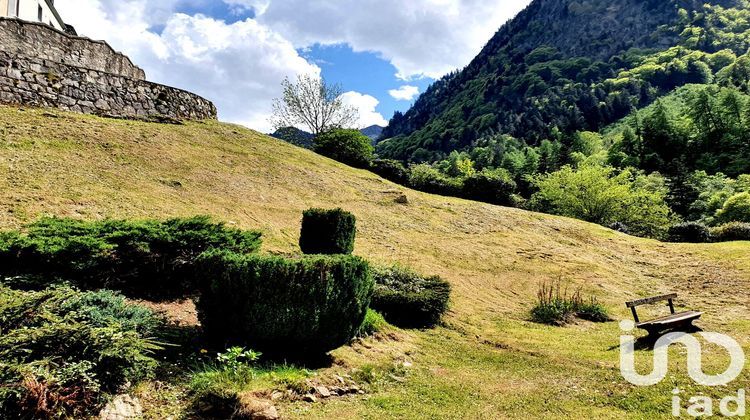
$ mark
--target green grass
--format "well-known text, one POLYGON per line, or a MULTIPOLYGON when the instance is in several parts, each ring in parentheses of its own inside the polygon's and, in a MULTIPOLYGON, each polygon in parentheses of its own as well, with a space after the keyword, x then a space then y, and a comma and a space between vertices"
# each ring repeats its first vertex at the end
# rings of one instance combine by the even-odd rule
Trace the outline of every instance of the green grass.
MULTIPOLYGON (((559 278, 605 305, 615 320, 630 318, 625 300, 671 291, 679 293, 678 308, 706 311, 699 325, 706 330, 730 334, 749 350, 750 320, 750 243, 684 245, 634 238, 579 221, 410 191, 362 170, 355 170, 310 152, 236 126, 214 122, 193 122, 178 126, 106 119, 58 112, 58 118, 47 117, 42 110, 0 107, 0 228, 16 228, 45 214, 89 219, 116 218, 159 218, 207 214, 241 228, 263 230, 265 252, 297 252, 302 211, 310 207, 341 208, 357 216, 358 230, 354 253, 381 265, 402 264, 422 273, 438 275, 452 284, 451 305, 440 328, 426 331, 390 329, 333 352, 332 366, 309 371, 314 378, 323 382, 347 373, 366 384, 369 393, 318 403, 278 402, 279 412, 286 418, 518 418, 541 417, 644 418, 669 416, 669 400, 673 386, 717 396, 732 390, 692 388, 685 372, 683 354, 675 349, 669 381, 655 387, 635 388, 621 379, 618 367, 619 324, 579 321, 562 328, 536 324, 528 320, 539 283, 559 278), (407 194, 408 206, 393 202, 398 194, 407 194)), ((142 397, 147 418, 183 417, 190 413, 192 369, 165 366, 159 380, 139 385, 137 394, 142 397)), ((206 371, 203 378, 230 387, 253 389, 288 386, 267 372, 257 372, 255 379, 237 381, 206 371)), ((706 369, 720 369, 727 360, 716 349, 708 348, 706 369)), ((637 352, 637 365, 644 371, 651 365, 650 351, 637 352)), ((643 318, 664 313, 665 307, 643 307, 643 318)), ((746 372, 734 388, 750 381, 746 372)))

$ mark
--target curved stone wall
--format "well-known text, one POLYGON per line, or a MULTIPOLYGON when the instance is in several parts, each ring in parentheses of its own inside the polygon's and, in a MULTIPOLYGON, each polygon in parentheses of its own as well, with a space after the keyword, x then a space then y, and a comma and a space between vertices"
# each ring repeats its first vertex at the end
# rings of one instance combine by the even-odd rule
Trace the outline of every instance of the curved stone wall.
POLYGON ((216 108, 211 102, 192 93, 162 85, 103 72, 0 51, 0 103, 17 104, 42 107, 54 107, 70 111, 124 118, 133 118, 162 121, 167 120, 195 120, 216 118, 216 108))
POLYGON ((134 65, 128 57, 116 51, 104 41, 94 41, 87 38, 72 36, 44 24, 11 18, 0 18, 0 50, 15 54, 28 55, 56 62, 100 71, 140 80, 145 80, 145 74, 142 69, 134 65))

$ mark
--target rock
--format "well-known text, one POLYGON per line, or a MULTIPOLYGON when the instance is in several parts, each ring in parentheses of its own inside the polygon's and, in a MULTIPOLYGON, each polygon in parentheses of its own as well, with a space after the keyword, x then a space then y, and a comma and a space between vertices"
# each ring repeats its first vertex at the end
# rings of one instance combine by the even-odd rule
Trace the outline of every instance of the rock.
POLYGON ((142 417, 142 408, 138 399, 124 394, 117 396, 108 403, 99 415, 99 420, 115 420, 138 419, 142 417))
POLYGON ((283 393, 279 391, 274 391, 271 395, 271 400, 275 401, 280 399, 284 397, 284 393, 283 393))
POLYGON ((335 378, 340 384, 345 385, 346 383, 345 379, 342 377, 337 375, 335 378))
POLYGON ((408 204, 409 202, 408 197, 404 194, 402 194, 398 196, 394 201, 399 204, 408 204))
POLYGON ((313 403, 317 402, 317 397, 316 397, 312 394, 307 394, 303 397, 303 401, 313 403))
POLYGON ((258 399, 253 393, 242 393, 238 395, 238 402, 234 414, 232 415, 232 419, 241 420, 274 420, 279 419, 279 415, 275 406, 269 401, 258 399))
POLYGON ((315 388, 315 391, 323 398, 327 398, 331 396, 331 392, 330 391, 327 387, 323 386, 319 386, 315 388))

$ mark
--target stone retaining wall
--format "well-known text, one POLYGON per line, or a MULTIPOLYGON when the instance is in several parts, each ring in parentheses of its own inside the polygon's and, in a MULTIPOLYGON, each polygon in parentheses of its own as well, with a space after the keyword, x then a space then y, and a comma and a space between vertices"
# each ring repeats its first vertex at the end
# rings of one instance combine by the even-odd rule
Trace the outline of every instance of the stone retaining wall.
POLYGON ((142 69, 134 65, 128 57, 116 51, 104 41, 94 41, 87 38, 69 35, 42 23, 30 22, 12 18, 0 18, 0 50, 10 53, 36 57, 56 62, 100 71, 140 80, 145 80, 145 74, 142 69))
POLYGON ((153 120, 188 120, 215 119, 217 111, 214 105, 209 101, 189 92, 154 83, 97 70, 78 67, 49 60, 0 50, 0 102, 5 103, 44 107, 53 107, 78 112, 125 118, 133 118, 153 120))

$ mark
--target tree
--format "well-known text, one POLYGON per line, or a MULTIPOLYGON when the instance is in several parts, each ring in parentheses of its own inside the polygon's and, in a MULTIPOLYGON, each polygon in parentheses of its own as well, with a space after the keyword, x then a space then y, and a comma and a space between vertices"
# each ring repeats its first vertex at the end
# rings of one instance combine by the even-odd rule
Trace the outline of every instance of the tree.
POLYGON ((726 201, 722 209, 717 212, 717 220, 722 223, 737 222, 741 222, 750 223, 750 193, 746 192, 741 193, 731 197, 726 201))
POLYGON ((340 85, 329 85, 321 78, 308 75, 299 75, 295 84, 287 78, 282 83, 283 92, 282 97, 274 100, 271 122, 275 129, 290 127, 304 126, 315 136, 335 128, 347 128, 353 126, 358 119, 358 114, 355 108, 346 105, 342 98, 342 90, 340 85))
POLYGON ((657 175, 645 176, 627 170, 617 173, 610 167, 595 165, 585 165, 577 169, 565 165, 560 171, 545 175, 536 176, 532 181, 539 190, 532 198, 531 205, 535 209, 580 219, 608 226, 617 222, 625 224, 631 232, 644 236, 657 237, 663 234, 670 223, 670 211, 665 201, 667 191, 662 178, 657 175))
POLYGON ((351 166, 363 168, 368 168, 373 157, 373 153, 374 149, 369 138, 357 130, 351 129, 334 129, 318 135, 314 140, 314 151, 320 154, 351 166))

